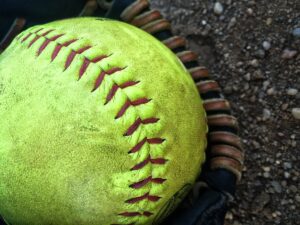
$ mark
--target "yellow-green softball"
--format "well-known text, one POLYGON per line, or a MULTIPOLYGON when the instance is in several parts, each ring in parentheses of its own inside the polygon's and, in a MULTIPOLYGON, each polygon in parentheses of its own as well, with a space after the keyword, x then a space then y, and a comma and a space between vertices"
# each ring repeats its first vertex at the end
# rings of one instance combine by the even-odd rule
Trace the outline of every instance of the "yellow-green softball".
POLYGON ((164 45, 147 33, 127 24, 115 21, 92 18, 79 18, 59 21, 33 27, 20 34, 0 56, 0 214, 9 225, 100 225, 157 224, 174 209, 190 188, 199 174, 205 155, 207 126, 202 102, 192 79, 177 57, 164 45))

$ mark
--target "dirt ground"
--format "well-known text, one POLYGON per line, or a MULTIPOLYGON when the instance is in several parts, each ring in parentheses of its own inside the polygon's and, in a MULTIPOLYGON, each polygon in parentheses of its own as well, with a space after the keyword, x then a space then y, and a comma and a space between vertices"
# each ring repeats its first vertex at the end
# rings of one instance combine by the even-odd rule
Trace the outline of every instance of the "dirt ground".
POLYGON ((153 5, 163 10, 164 14, 172 21, 174 32, 187 37, 190 42, 190 47, 198 53, 200 62, 210 69, 212 77, 218 80, 223 89, 227 99, 231 101, 234 114, 240 120, 240 134, 243 138, 246 155, 246 159, 243 179, 239 185, 235 201, 227 217, 227 224, 240 225, 272 225, 276 224, 289 225, 300 225, 300 122, 299 118, 300 98, 300 0, 238 0, 219 0, 220 5, 210 0, 152 0, 153 5))

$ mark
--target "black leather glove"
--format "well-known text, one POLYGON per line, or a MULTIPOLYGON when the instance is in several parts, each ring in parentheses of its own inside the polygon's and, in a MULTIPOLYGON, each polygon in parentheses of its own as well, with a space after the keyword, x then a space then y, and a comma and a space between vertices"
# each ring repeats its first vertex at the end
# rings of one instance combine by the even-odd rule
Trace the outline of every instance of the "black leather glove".
POLYGON ((171 215, 166 220, 163 224, 164 225, 223 225, 225 216, 228 209, 228 203, 233 200, 233 196, 235 191, 235 185, 236 177, 231 173, 223 169, 212 171, 203 171, 199 181, 195 184, 192 190, 186 198, 182 203, 180 207, 171 215))

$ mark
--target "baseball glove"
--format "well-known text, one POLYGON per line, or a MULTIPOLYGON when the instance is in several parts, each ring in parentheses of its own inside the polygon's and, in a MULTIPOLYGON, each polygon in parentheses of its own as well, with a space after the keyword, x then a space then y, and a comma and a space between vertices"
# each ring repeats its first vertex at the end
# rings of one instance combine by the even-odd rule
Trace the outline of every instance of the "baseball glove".
MULTIPOLYGON (((175 53, 185 66, 193 78, 198 88, 199 93, 204 101, 204 106, 207 113, 209 129, 208 138, 208 145, 206 155, 207 161, 202 169, 202 173, 191 192, 183 201, 181 205, 174 213, 171 203, 168 209, 169 217, 161 224, 168 225, 223 225, 225 216, 228 209, 228 203, 234 199, 236 183, 240 180, 244 156, 240 138, 238 136, 238 126, 237 121, 231 114, 230 106, 227 100, 222 96, 220 87, 217 82, 211 79, 207 69, 199 64, 197 60, 198 56, 193 52, 186 48, 187 40, 181 37, 173 35, 170 24, 162 15, 158 10, 151 9, 150 4, 147 0, 117 0, 113 1, 107 0, 53 0, 49 1, 27 0, 0 0, 0 53, 9 45, 16 35, 25 29, 35 25, 44 23, 59 19, 80 16, 91 16, 104 17, 124 21, 140 28, 151 34, 161 41, 175 53)), ((0 224, 5 224, 3 220, 0 218, 0 224)))

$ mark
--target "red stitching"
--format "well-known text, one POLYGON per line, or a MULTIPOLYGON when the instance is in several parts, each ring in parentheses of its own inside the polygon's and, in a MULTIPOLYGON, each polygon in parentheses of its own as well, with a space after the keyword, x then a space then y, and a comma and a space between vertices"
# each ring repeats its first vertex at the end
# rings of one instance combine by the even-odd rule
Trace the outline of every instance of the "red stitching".
POLYGON ((128 108, 132 105, 130 100, 127 100, 118 113, 116 117, 116 119, 117 119, 124 115, 128 108))
POLYGON ((143 120, 140 118, 138 118, 128 129, 124 135, 125 136, 129 136, 133 134, 139 127, 140 125, 153 124, 158 122, 160 120, 157 118, 150 118, 143 120))
POLYGON ((95 82, 94 87, 92 91, 94 91, 99 88, 102 83, 102 80, 103 82, 105 76, 107 75, 111 75, 117 72, 124 70, 124 67, 123 69, 118 67, 114 68, 113 68, 107 71, 101 71, 99 75, 98 76, 98 77, 95 82))
POLYGON ((133 204, 144 200, 147 200, 151 202, 157 202, 161 197, 153 195, 149 195, 151 194, 149 192, 141 196, 126 200, 125 203, 133 204))
MULTIPOLYGON (((40 35, 41 36, 45 36, 49 34, 49 33, 53 31, 53 29, 51 29, 40 35)), ((36 31, 35 33, 37 33, 36 31)))
POLYGON ((131 171, 138 170, 139 170, 146 166, 146 165, 150 163, 156 165, 161 165, 165 164, 168 160, 164 158, 159 158, 153 159, 149 156, 148 158, 134 166, 135 167, 131 168, 131 171))
POLYGON ((153 215, 153 213, 146 211, 142 213, 138 212, 124 212, 117 215, 120 215, 126 217, 138 217, 142 216, 151 217, 149 216, 153 215))
POLYGON ((135 153, 139 151, 147 141, 148 144, 160 144, 164 142, 165 140, 166 139, 158 138, 151 138, 153 139, 144 138, 144 139, 135 145, 129 152, 130 153, 135 153))
POLYGON ((138 85, 136 84, 140 83, 140 81, 130 81, 126 82, 120 85, 119 87, 123 89, 131 86, 138 85))
POLYGON ((136 106, 143 104, 145 104, 151 101, 151 99, 144 98, 140 98, 140 99, 133 101, 131 101, 131 105, 136 106))
POLYGON ((104 72, 106 71, 101 71, 98 77, 95 82, 93 90, 94 91, 100 86, 103 80, 106 73, 104 72))
POLYGON ((138 152, 147 141, 147 138, 144 138, 144 139, 135 145, 129 152, 129 153, 133 153, 138 152))
POLYGON ((123 116, 127 110, 130 106, 136 106, 140 105, 145 104, 151 101, 151 99, 143 98, 133 101, 127 100, 122 107, 118 113, 116 117, 116 119, 117 119, 123 116))
POLYGON ((26 35, 21 41, 21 43, 22 43, 28 39, 32 34, 33 33, 30 33, 26 35))
POLYGON ((124 89, 128 87, 133 86, 139 83, 139 81, 128 81, 121 85, 114 84, 108 95, 107 96, 105 105, 106 104, 107 104, 114 96, 119 88, 124 89))
POLYGON ((63 45, 58 44, 55 48, 53 52, 51 57, 51 61, 53 61, 57 56, 63 46, 63 45))
POLYGON ((38 50, 37 55, 40 55, 42 52, 48 45, 51 41, 54 41, 64 35, 62 34, 58 35, 57 35, 49 39, 46 38, 46 39, 43 44, 42 44, 38 50))
POLYGON ((70 54, 69 54, 65 63, 65 65, 64 69, 66 70, 71 64, 73 60, 77 53, 73 50, 72 50, 70 54))
POLYGON ((114 84, 106 98, 106 103, 104 104, 107 104, 114 96, 117 91, 117 90, 121 87, 116 84, 114 84))
POLYGON ((65 63, 65 70, 70 66, 74 59, 77 54, 82 54, 82 53, 90 48, 91 48, 91 46, 87 46, 85 47, 84 47, 76 51, 72 50, 68 57, 67 58, 66 62, 65 63))
MULTIPOLYGON (((33 40, 32 39, 28 46, 29 49, 39 38, 43 36, 42 34, 42 36, 37 34, 39 31, 43 30, 43 28, 40 29, 34 32, 36 35, 33 40)), ((45 34, 46 36, 47 32, 49 33, 53 30, 50 30, 46 32, 45 34)))
POLYGON ((149 144, 160 144, 164 142, 165 140, 166 139, 158 138, 151 138, 153 139, 149 139, 147 140, 149 144))
MULTIPOLYGON (((90 64, 91 63, 95 63, 99 62, 104 59, 108 57, 109 56, 103 55, 102 56, 98 56, 91 60, 87 58, 85 58, 80 69, 79 75, 79 79, 81 78, 86 71, 88 67, 90 64)), ((86 48, 85 50, 87 50, 86 48)))
POLYGON ((108 56, 106 55, 102 55, 100 56, 99 56, 91 60, 91 62, 96 63, 106 58, 108 58, 108 56))
POLYGON ((28 46, 29 49, 41 36, 36 35, 38 36, 34 37, 33 41, 32 39, 28 46))
POLYGON ((21 41, 21 43, 22 43, 28 39, 32 34, 36 34, 36 36, 38 32, 44 29, 42 28, 39 29, 33 33, 30 33, 25 36, 21 41))
POLYGON ((93 46, 87 46, 83 47, 75 52, 78 54, 81 54, 92 47, 93 46))
MULTIPOLYGON (((21 41, 21 43, 22 43, 28 39, 33 33, 30 33, 26 35, 21 41)), ((34 32, 36 34, 40 31, 44 29, 42 28, 38 29, 38 30, 34 32)))
POLYGON ((90 63, 90 62, 91 61, 86 58, 84 58, 84 60, 80 69, 79 74, 79 80, 81 78, 86 71, 90 63))
POLYGON ((57 45, 54 50, 51 57, 51 61, 53 61, 57 56, 62 48, 62 47, 66 47, 75 42, 76 40, 77 42, 77 39, 73 39, 69 41, 68 41, 63 44, 57 44, 57 45))
POLYGON ((135 189, 139 189, 143 187, 149 183, 153 183, 160 184, 164 183, 166 180, 167 179, 159 178, 154 178, 151 176, 149 176, 149 177, 141 181, 131 184, 130 187, 135 189))
POLYGON ((38 50, 37 55, 40 55, 42 52, 47 46, 51 41, 50 39, 46 39, 43 44, 42 44, 38 50))
POLYGON ((34 32, 36 34, 44 29, 45 28, 41 28, 37 30, 34 32))

